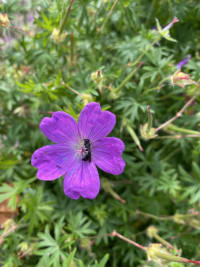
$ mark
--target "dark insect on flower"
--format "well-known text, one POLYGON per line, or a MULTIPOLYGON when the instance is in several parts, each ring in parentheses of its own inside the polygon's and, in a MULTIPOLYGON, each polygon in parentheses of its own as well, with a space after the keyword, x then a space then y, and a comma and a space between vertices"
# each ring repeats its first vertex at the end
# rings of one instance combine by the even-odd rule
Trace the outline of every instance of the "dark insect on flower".
POLYGON ((80 114, 78 124, 71 116, 64 112, 59 111, 54 113, 51 118, 43 118, 40 127, 41 131, 55 144, 45 146, 36 150, 33 154, 31 162, 34 167, 38 168, 37 177, 42 180, 55 180, 64 174, 64 193, 69 197, 73 199, 78 199, 80 196, 91 199, 95 198, 99 192, 100 188, 100 182, 98 172, 96 166, 106 172, 117 175, 123 172, 125 164, 121 156, 124 149, 124 144, 119 138, 111 137, 106 137, 112 130, 116 121, 115 115, 108 111, 102 111, 99 104, 94 102, 86 105, 80 114))
POLYGON ((82 160, 91 162, 91 144, 89 139, 84 139, 83 142, 84 140, 84 144, 83 151, 84 149, 83 153, 82 160))

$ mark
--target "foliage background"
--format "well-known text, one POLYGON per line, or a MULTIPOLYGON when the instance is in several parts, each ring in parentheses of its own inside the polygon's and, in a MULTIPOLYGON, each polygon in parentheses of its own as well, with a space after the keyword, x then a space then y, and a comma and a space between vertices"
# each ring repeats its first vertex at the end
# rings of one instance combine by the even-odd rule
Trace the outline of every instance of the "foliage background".
MULTIPOLYGON (((200 143, 198 138, 168 138, 164 136, 182 134, 181 128, 199 131, 199 98, 174 124, 179 128, 175 130, 163 129, 155 139, 145 140, 140 135, 140 126, 147 122, 147 105, 151 106, 155 128, 175 115, 198 89, 192 85, 184 88, 171 85, 168 80, 161 82, 176 71, 176 64, 190 53, 191 59, 182 69, 198 83, 200 70, 200 2, 191 0, 184 1, 178 0, 144 0, 140 1, 134 0, 108 1, 104 0, 75 0, 63 32, 68 33, 61 43, 52 38, 53 29, 58 28, 70 1, 60 0, 8 0, 0 2, 0 13, 7 13, 10 21, 9 27, 1 27, 0 78, 0 202, 8 199, 12 209, 18 208, 18 214, 1 229, 0 263, 5 267, 16 266, 113 266, 158 266, 158 262, 148 262, 145 252, 109 234, 114 230, 131 239, 145 246, 160 241, 150 238, 145 230, 153 224, 158 230, 161 237, 182 251, 182 256, 192 259, 198 259, 200 252, 200 218, 198 213, 200 208, 200 143), (51 182, 43 182, 36 179, 36 170, 29 164, 33 151, 49 142, 39 130, 39 123, 44 116, 50 116, 52 111, 63 110, 76 118, 85 104, 92 101, 99 102, 103 108, 115 113, 117 117, 117 125, 111 134, 122 139, 126 146, 124 157, 126 164, 125 172, 118 177, 100 172, 102 189, 95 200, 80 199, 76 201, 67 198, 63 193, 62 178, 51 182), (178 42, 170 42, 164 39, 155 44, 140 60, 141 65, 134 65, 136 60, 157 37, 155 18, 159 19, 161 25, 166 26, 176 16, 181 20, 170 29, 171 36, 178 42), (101 82, 91 79, 91 73, 101 70, 103 77, 101 82), (132 78, 119 89, 120 84, 134 68, 136 71, 132 78), (139 139, 144 151, 140 151, 134 139, 133 130, 139 139), (119 201, 119 195, 126 203, 119 201)), ((169 266, 183 266, 180 262, 169 266)))

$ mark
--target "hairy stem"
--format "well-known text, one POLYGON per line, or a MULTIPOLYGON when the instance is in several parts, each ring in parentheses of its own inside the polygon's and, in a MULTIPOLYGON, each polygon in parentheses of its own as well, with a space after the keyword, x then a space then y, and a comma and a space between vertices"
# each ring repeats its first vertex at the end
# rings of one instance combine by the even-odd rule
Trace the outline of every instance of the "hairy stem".
POLYGON ((183 113, 192 102, 196 99, 198 95, 193 96, 185 105, 184 105, 180 111, 176 113, 176 115, 164 123, 162 124, 157 128, 155 130, 156 133, 170 124, 177 119, 181 117, 183 113))
POLYGON ((114 230, 111 234, 111 236, 116 237, 116 236, 121 239, 127 242, 128 243, 129 243, 145 251, 146 249, 147 248, 143 246, 134 241, 127 238, 120 234, 114 230))
MULTIPOLYGON (((159 41, 161 37, 159 37, 159 38, 150 44, 144 51, 135 61, 132 66, 133 66, 137 65, 146 53, 159 41)), ((133 70, 121 83, 116 89, 117 91, 121 91, 120 90, 133 76, 137 70, 139 68, 137 68, 133 70)), ((140 65, 139 63, 139 67, 141 67, 140 65)))
POLYGON ((117 4, 118 0, 115 0, 109 12, 106 17, 102 26, 100 29, 100 32, 102 32, 104 28, 104 27, 111 15, 113 11, 116 4, 117 4))
POLYGON ((69 16, 69 14, 71 10, 72 5, 74 1, 75 0, 70 0, 70 3, 67 9, 63 19, 61 23, 59 32, 61 35, 62 31, 63 33, 64 27, 66 24, 67 20, 69 16))

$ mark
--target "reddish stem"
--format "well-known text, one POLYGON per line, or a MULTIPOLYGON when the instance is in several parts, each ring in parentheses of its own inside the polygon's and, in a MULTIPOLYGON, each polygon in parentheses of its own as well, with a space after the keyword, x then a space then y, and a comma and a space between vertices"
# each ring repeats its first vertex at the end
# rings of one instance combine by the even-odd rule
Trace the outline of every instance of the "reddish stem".
POLYGON ((137 243, 136 242, 125 237, 114 230, 111 234, 111 236, 115 237, 116 236, 125 241, 141 249, 145 251, 146 249, 147 248, 137 243))

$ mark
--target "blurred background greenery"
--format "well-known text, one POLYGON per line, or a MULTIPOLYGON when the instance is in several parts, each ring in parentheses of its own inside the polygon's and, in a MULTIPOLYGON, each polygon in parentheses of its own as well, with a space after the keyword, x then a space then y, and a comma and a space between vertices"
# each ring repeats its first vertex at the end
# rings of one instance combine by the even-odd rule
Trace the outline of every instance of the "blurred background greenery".
POLYGON ((126 237, 146 247, 154 243, 161 243, 170 254, 198 260, 200 253, 200 171, 199 163, 200 155, 199 75, 200 71, 200 0, 151 0, 73 0, 5 0, 0 2, 0 175, 0 264, 4 267, 27 266, 78 266, 82 267, 125 266, 167 266, 180 267, 185 265, 152 257, 148 259, 144 251, 112 235, 114 230, 126 237), (61 109, 77 119, 82 107, 92 101, 99 102, 103 109, 108 109, 117 115, 117 124, 112 134, 122 139, 126 147, 123 155, 126 165, 124 173, 116 177, 99 171, 102 187, 97 199, 91 200, 84 199, 72 200, 63 195, 62 178, 51 182, 39 181, 36 176, 36 169, 31 166, 30 159, 34 150, 49 143, 39 129, 41 118, 61 109), (192 55, 189 61, 181 70, 190 77, 180 81, 190 80, 195 82, 188 85, 176 83, 177 68, 176 64, 188 56, 192 55), (178 42, 171 42, 161 35, 156 28, 156 17, 163 28, 171 22, 175 16, 180 20, 170 28, 170 36, 178 42), (193 100, 184 111, 181 117, 164 127, 154 136, 154 130, 177 114, 186 103, 193 100), (153 117, 153 128, 144 129, 144 125, 153 117), (152 225, 157 228, 153 233, 148 231, 152 225), (149 104, 151 111, 146 111, 149 104))

